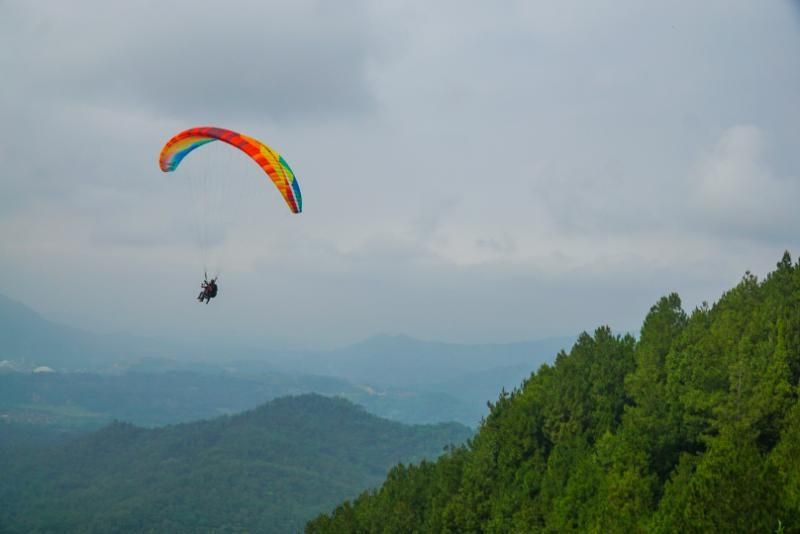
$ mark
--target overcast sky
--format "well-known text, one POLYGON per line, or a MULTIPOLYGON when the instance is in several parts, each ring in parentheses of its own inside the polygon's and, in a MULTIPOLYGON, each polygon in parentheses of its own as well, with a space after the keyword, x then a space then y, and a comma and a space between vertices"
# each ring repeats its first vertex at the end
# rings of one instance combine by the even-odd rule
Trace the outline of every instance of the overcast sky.
POLYGON ((606 324, 619 331, 638 331, 647 309, 661 296, 676 290, 689 309, 735 285, 747 269, 763 277, 787 250, 800 254, 800 8, 790 0, 616 1, 294 1, 289 2, 149 1, 0 1, 0 292, 30 305, 51 319, 94 331, 186 336, 213 335, 305 347, 333 347, 381 332, 460 342, 500 342, 572 334, 606 324), (163 143, 177 131, 202 124, 232 128, 262 140, 282 153, 295 170, 303 192, 305 213, 293 216, 258 169, 232 148, 215 143, 193 153, 173 175, 160 172, 156 159, 163 143), (221 270, 221 297, 206 307, 194 302, 204 265, 221 270), (199 183, 208 175, 226 178, 214 212, 203 211, 199 183))

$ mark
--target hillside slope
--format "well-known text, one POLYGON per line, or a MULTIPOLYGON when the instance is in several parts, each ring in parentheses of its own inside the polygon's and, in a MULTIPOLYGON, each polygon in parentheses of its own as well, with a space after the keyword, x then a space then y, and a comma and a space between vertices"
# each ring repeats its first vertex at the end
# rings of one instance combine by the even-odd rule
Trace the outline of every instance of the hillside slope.
POLYGON ((4 454, 0 461, 0 520, 9 532, 181 532, 220 531, 297 532, 308 518, 380 482, 393 464, 437 457, 446 445, 465 441, 471 432, 462 425, 408 426, 378 418, 347 401, 314 395, 276 399, 256 409, 236 416, 147 430, 118 422, 99 431, 58 446, 4 454))
POLYGON ((737 287, 724 294, 713 307, 703 305, 687 315, 676 293, 663 298, 652 307, 643 324, 639 340, 614 335, 607 326, 580 337, 569 353, 560 353, 553 366, 545 366, 513 392, 500 396, 474 439, 433 463, 394 468, 381 488, 339 506, 333 514, 319 517, 307 525, 307 532, 732 532, 800 532, 800 404, 797 387, 800 380, 800 265, 793 264, 787 253, 763 282, 748 273, 737 287))
POLYGON ((0 294, 0 361, 5 360, 23 368, 31 368, 41 365, 56 367, 74 365, 83 366, 95 359, 99 341, 96 337, 82 331, 50 322, 28 307, 12 299, 0 294))

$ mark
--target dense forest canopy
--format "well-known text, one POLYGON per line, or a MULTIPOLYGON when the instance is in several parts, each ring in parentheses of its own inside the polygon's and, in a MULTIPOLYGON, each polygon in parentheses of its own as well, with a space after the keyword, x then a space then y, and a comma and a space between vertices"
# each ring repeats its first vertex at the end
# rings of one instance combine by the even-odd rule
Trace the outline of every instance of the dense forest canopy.
POLYGON ((763 282, 749 273, 713 306, 703 304, 687 314, 677 293, 663 297, 649 310, 638 337, 614 335, 608 326, 581 335, 569 353, 560 352, 553 365, 544 365, 512 393, 505 392, 493 403, 476 436, 466 445, 450 449, 439 461, 395 466, 380 489, 368 492, 307 524, 307 532, 624 532, 800 532, 800 403, 797 396, 800 377, 800 268, 787 253, 763 282))
POLYGON ((147 429, 120 422, 72 439, 41 436, 42 427, 19 427, 0 422, 0 434, 17 433, 0 441, 0 532, 171 532, 297 532, 309 518, 370 487, 378 486, 393 464, 438 457, 445 445, 464 442, 472 433, 467 427, 455 423, 411 426, 381 419, 346 400, 313 395, 278 398, 246 413, 199 422, 147 429))

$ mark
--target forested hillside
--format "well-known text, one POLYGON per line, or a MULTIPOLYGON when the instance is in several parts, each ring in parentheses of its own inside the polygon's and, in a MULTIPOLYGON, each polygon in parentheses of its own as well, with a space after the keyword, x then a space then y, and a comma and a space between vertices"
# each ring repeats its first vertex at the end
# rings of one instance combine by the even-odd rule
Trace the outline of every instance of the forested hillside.
POLYGON ((19 427, 0 421, 0 433, 24 431, 17 439, 0 439, 0 531, 25 533, 46 532, 297 532, 309 518, 370 487, 378 486, 393 464, 437 457, 447 444, 464 442, 472 432, 459 424, 409 426, 379 418, 346 400, 313 395, 279 398, 243 414, 194 423, 147 429, 119 422, 74 440, 52 440, 50 445, 31 446, 49 439, 30 434, 31 427, 19 427))
POLYGON ((713 306, 704 305, 686 314, 676 293, 663 298, 653 306, 644 321, 639 339, 614 335, 607 326, 580 337, 569 353, 560 353, 552 366, 544 365, 516 390, 499 395, 472 442, 452 449, 436 462, 395 466, 379 490, 370 491, 307 524, 306 532, 664 532, 800 532, 800 404, 797 397, 800 374, 800 267, 786 254, 763 282, 749 273, 713 306))

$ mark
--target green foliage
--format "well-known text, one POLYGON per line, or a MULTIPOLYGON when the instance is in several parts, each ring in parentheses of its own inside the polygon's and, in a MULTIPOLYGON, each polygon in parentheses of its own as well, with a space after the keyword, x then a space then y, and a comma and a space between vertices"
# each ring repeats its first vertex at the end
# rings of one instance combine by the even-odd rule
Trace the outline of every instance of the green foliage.
POLYGON ((3 441, 0 458, 0 522, 9 532, 289 532, 301 530, 305 520, 370 487, 377 486, 396 462, 417 462, 440 455, 443 445, 462 442, 470 436, 469 429, 457 424, 407 426, 379 418, 343 399, 308 395, 277 399, 248 413, 201 422, 149 429, 116 422, 99 431, 50 446, 29 446, 45 439, 27 435, 3 441))
POLYGON ((503 392, 490 409, 477 434, 466 446, 454 449, 434 463, 395 468, 379 490, 368 492, 307 524, 306 532, 800 532, 800 269, 786 254, 763 282, 748 273, 712 307, 704 304, 687 315, 676 293, 660 299, 645 318, 639 339, 614 335, 607 326, 580 336, 569 353, 559 353, 553 366, 543 366, 512 393, 503 392))

